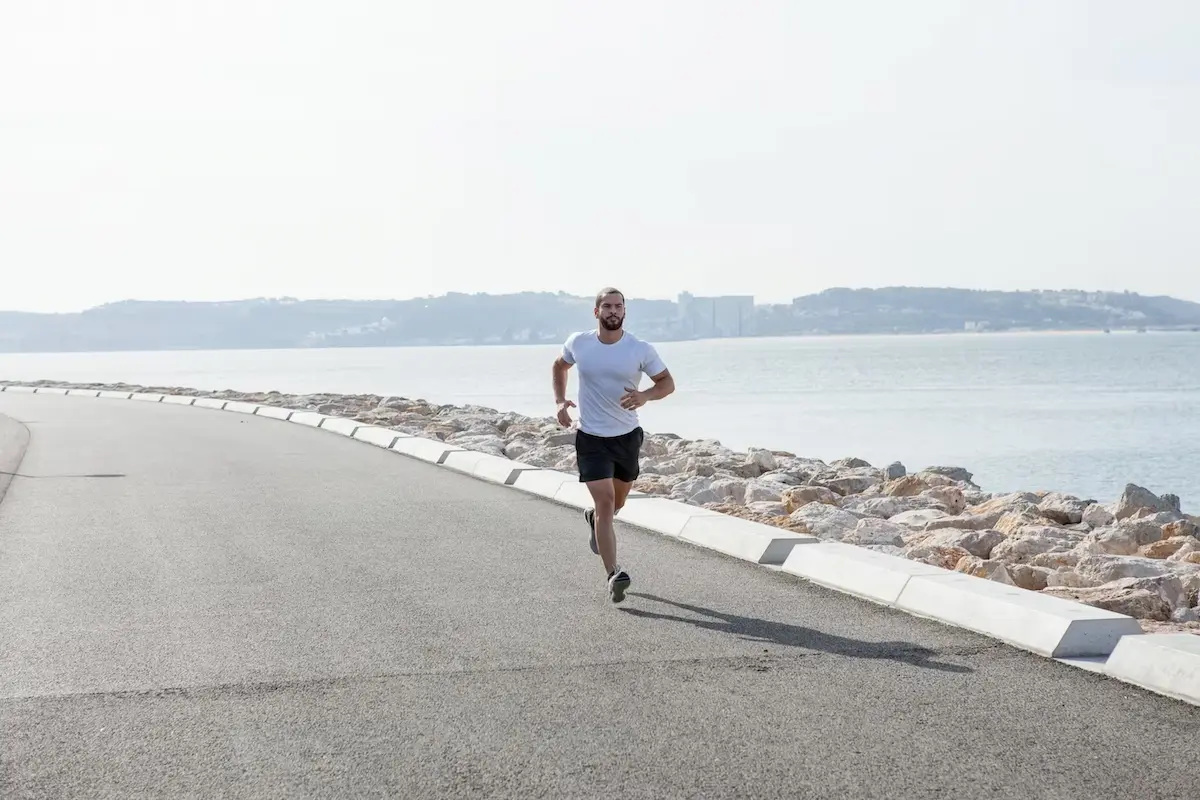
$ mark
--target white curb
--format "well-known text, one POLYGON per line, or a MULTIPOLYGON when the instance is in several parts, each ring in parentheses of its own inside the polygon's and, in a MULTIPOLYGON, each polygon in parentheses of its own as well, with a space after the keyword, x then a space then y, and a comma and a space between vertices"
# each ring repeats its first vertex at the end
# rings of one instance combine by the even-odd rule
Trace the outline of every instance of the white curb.
POLYGON ((1196 705, 1200 705, 1200 636, 1188 633, 1173 634, 1127 635, 1120 639, 1104 666, 1103 673, 1119 680, 1196 705))
POLYGON ((822 542, 803 548, 794 548, 782 566, 783 571, 796 575, 823 586, 886 605, 894 605, 910 579, 915 576, 949 574, 948 570, 908 559, 890 555, 839 542, 822 542))
POLYGON ((398 431, 371 425, 361 425, 353 433, 352 438, 367 442, 389 450, 399 438, 407 436, 398 431))
POLYGON ((1112 652, 1121 636, 1141 634, 1141 627, 1135 618, 1073 601, 1033 592, 963 573, 951 572, 945 575, 912 577, 905 585, 895 604, 898 609, 968 629, 1051 658, 1105 656, 1112 652))
POLYGON ((363 424, 347 418, 339 417, 328 417, 320 423, 321 430, 331 431, 349 437, 353 437, 353 435, 358 428, 363 427, 363 424))

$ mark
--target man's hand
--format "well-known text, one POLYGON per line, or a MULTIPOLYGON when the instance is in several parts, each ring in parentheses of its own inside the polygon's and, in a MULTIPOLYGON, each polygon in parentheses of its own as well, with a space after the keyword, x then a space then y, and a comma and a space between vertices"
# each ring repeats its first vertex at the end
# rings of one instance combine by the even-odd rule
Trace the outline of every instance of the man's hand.
POLYGON ((575 403, 569 400, 565 400, 558 403, 557 420, 562 427, 569 428, 572 422, 568 409, 576 406, 575 403))
POLYGON ((649 399, 646 393, 635 389, 627 388, 625 393, 620 400, 620 405, 627 410, 635 410, 645 404, 649 399))

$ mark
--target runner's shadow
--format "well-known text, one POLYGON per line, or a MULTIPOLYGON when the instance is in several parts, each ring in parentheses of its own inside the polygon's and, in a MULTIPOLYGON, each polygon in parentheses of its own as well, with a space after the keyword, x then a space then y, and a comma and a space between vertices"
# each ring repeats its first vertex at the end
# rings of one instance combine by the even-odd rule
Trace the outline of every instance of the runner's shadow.
POLYGON ((704 619, 659 613, 635 608, 621 607, 621 612, 641 618, 687 623, 699 628, 736 635, 746 641, 815 650, 848 657, 892 660, 924 668, 953 673, 969 673, 975 671, 969 667, 932 660, 937 651, 907 642, 869 642, 828 634, 809 628, 750 617, 741 616, 669 600, 649 594, 629 592, 628 596, 641 598, 661 603, 708 618, 704 619))

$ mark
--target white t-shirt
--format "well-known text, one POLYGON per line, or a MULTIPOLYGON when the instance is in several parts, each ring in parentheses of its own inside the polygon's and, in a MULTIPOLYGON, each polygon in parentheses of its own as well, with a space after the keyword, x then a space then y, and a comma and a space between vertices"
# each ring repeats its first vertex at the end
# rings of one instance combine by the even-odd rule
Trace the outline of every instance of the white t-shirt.
POLYGON ((566 363, 576 365, 579 373, 579 429, 591 435, 606 437, 625 435, 640 425, 637 411, 621 408, 620 399, 628 389, 638 389, 643 373, 649 376, 657 375, 667 368, 652 345, 624 332, 620 340, 612 344, 600 342, 596 329, 572 334, 564 344, 562 358, 566 363))

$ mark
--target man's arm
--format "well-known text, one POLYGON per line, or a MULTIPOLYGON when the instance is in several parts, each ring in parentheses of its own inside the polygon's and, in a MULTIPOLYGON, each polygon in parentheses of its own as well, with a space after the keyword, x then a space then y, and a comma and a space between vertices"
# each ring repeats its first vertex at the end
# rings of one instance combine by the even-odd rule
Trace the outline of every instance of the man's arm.
POLYGON ((655 375, 650 376, 654 385, 650 387, 642 392, 647 401, 663 399, 675 391, 675 384, 673 378, 668 370, 664 369, 663 371, 655 375))
POLYGON ((650 376, 654 386, 644 390, 627 389, 620 401, 620 405, 625 409, 632 410, 639 408, 647 402, 664 398, 674 392, 675 388, 674 379, 665 367, 662 371, 650 376))
POLYGON ((568 373, 572 365, 564 360, 562 356, 558 356, 553 363, 552 374, 552 381, 556 405, 561 405, 567 401, 566 394, 568 378, 568 373))

